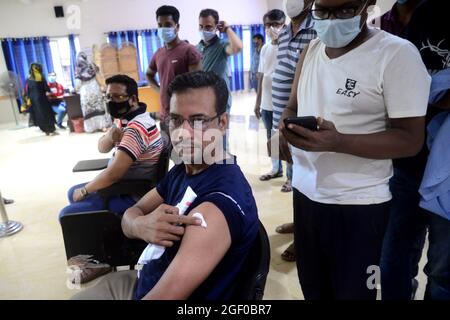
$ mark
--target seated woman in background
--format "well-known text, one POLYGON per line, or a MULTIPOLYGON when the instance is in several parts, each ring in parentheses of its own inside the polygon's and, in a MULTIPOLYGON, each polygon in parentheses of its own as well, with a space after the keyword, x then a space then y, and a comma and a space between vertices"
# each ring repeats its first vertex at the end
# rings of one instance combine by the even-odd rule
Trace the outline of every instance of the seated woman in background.
POLYGON ((84 130, 89 133, 92 133, 99 130, 103 130, 104 131, 112 125, 111 117, 106 112, 105 103, 99 82, 96 77, 99 68, 94 64, 88 61, 87 53, 81 52, 77 55, 76 74, 76 83, 75 88, 76 92, 80 94, 81 109, 82 109, 84 120, 84 130))

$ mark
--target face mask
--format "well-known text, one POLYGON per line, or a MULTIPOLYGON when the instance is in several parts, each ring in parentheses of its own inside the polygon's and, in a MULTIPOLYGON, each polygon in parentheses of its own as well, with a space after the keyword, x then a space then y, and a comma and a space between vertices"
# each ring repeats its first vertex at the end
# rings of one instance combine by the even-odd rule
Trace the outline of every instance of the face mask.
POLYGON ((128 100, 127 101, 121 102, 116 102, 112 101, 108 102, 107 106, 107 110, 110 115, 114 118, 117 119, 121 119, 128 113, 131 108, 131 107, 128 100))
POLYGON ((52 83, 52 84, 56 82, 56 77, 54 76, 49 76, 48 78, 50 83, 52 83))
POLYGON ((203 41, 208 42, 213 39, 216 35, 216 32, 208 31, 200 31, 200 36, 203 41))
POLYGON ((320 40, 328 47, 333 48, 340 48, 344 47, 354 40, 360 32, 362 28, 360 25, 361 21, 361 16, 359 15, 349 19, 336 19, 316 20, 314 23, 314 27, 320 40))
POLYGON ((158 36, 163 39, 163 40, 165 43, 169 43, 173 41, 176 37, 177 35, 175 29, 176 28, 167 28, 163 27, 165 28, 158 28, 158 36))
POLYGON ((296 17, 300 15, 302 12, 304 8, 304 1, 302 0, 285 0, 285 9, 287 16, 289 16, 291 19, 296 17))
POLYGON ((281 32, 282 28, 276 28, 272 26, 266 31, 266 35, 272 40, 274 41, 278 40, 280 32, 281 32))
POLYGON ((409 1, 407 0, 397 0, 397 2, 399 5, 403 5, 407 3, 409 1))

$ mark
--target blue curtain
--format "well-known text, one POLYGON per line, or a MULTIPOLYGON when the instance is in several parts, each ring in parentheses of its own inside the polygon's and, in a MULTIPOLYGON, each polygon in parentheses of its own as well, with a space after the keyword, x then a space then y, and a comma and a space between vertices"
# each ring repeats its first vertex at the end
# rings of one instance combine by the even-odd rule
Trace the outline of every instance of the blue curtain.
MULTIPOLYGON (((153 54, 163 45, 160 38, 159 38, 157 33, 157 29, 150 30, 145 30, 141 32, 142 48, 141 52, 142 60, 142 71, 143 75, 142 80, 146 80, 145 74, 152 58, 153 54)), ((156 80, 159 81, 158 74, 156 80)))
POLYGON ((70 52, 70 63, 71 77, 72 87, 75 87, 76 63, 76 55, 77 55, 75 43, 75 36, 72 34, 68 36, 69 40, 70 52))
POLYGON ((146 82, 146 78, 145 74, 149 63, 154 52, 161 46, 161 42, 157 36, 157 30, 139 30, 137 31, 127 31, 109 32, 108 37, 109 43, 115 46, 120 49, 122 45, 122 43, 127 42, 133 43, 136 49, 138 56, 138 65, 140 80, 140 84, 146 82), (140 48, 138 39, 141 35, 142 47, 144 48, 140 48))
MULTIPOLYGON (((35 38, 14 38, 2 39, 2 48, 6 63, 7 69, 17 74, 23 87, 28 77, 30 64, 34 62, 39 63, 43 66, 43 74, 47 75, 49 71, 53 71, 53 64, 49 40, 47 37, 39 37, 35 38)), ((21 104, 22 100, 20 96, 18 103, 21 104)))
MULTIPOLYGON (((229 65, 231 70, 230 89, 232 91, 239 91, 244 90, 245 85, 244 82, 243 54, 243 52, 240 52, 239 54, 231 56, 229 61, 229 65)), ((243 37, 243 30, 242 25, 232 25, 231 27, 232 29, 242 41, 243 37)))

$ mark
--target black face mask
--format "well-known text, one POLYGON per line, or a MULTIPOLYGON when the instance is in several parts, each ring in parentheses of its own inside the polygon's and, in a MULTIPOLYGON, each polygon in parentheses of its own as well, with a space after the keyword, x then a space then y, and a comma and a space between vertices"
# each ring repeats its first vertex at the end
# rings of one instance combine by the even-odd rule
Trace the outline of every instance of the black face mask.
POLYGON ((117 119, 121 119, 130 111, 131 107, 131 106, 128 100, 127 101, 121 102, 114 102, 112 101, 108 102, 107 107, 108 112, 113 118, 117 119))

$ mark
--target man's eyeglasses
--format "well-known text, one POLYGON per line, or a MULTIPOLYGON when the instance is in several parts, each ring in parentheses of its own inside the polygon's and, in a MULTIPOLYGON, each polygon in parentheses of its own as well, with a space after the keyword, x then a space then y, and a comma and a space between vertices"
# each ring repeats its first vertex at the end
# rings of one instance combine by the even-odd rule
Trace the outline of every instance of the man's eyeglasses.
POLYGON ((185 121, 187 121, 191 128, 195 130, 196 123, 203 130, 207 129, 210 122, 220 117, 222 115, 218 114, 214 117, 200 116, 193 116, 189 117, 186 119, 181 116, 173 114, 169 115, 169 127, 173 129, 175 129, 181 127, 185 121))
POLYGON ((359 14, 361 9, 367 1, 362 1, 361 5, 357 5, 344 7, 332 8, 318 8, 314 7, 310 10, 311 16, 314 20, 325 20, 329 19, 333 15, 337 19, 350 19, 354 17, 359 14))
POLYGON ((114 101, 115 102, 123 102, 129 99, 129 95, 115 95, 107 94, 103 96, 106 102, 114 101))
POLYGON ((265 28, 269 29, 269 28, 273 27, 277 29, 283 26, 283 23, 277 22, 269 22, 264 24, 265 28))

